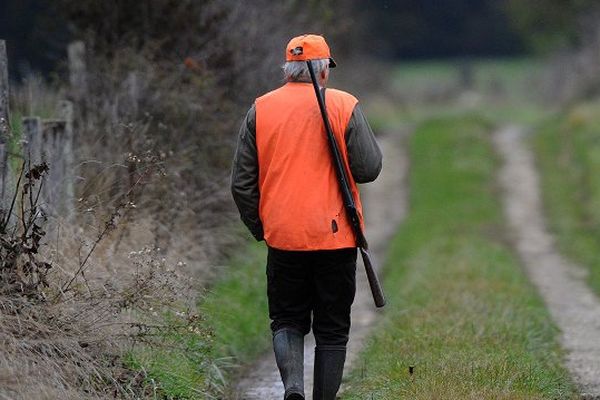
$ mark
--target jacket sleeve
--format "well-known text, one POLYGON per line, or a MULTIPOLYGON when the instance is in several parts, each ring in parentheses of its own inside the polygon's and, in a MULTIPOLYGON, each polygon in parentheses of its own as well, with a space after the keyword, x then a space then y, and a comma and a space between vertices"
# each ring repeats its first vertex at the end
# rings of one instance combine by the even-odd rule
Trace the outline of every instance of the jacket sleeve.
POLYGON ((241 219, 248 228, 254 237, 259 241, 263 240, 263 227, 259 217, 259 202, 260 196, 258 186, 258 160, 256 144, 256 119, 255 106, 253 105, 248 112, 247 115, 240 128, 238 137, 237 146, 234 157, 231 176, 231 191, 235 202, 240 213, 241 219))
POLYGON ((379 147, 369 124, 358 103, 354 109, 345 133, 345 138, 348 154, 350 170, 356 183, 366 183, 374 181, 379 174, 382 168, 382 153, 379 147))

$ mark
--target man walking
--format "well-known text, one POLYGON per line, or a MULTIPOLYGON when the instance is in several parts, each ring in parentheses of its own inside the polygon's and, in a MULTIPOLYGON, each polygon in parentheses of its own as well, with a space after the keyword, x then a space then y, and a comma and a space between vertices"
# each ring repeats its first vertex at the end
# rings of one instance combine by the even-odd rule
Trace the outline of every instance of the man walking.
MULTIPOLYGON (((350 309, 355 296, 356 241, 351 224, 346 215, 323 123, 307 66, 306 60, 311 60, 319 85, 325 89, 331 68, 336 66, 324 37, 316 35, 301 35, 288 42, 283 70, 286 82, 283 86, 256 99, 241 126, 232 171, 231 190, 243 221, 257 240, 265 240, 268 247, 267 272, 267 291, 275 357, 285 389, 284 400, 304 400, 303 364, 304 352, 304 336, 312 329, 316 341, 313 400, 334 400, 341 382, 350 327, 350 309)), ((362 209, 357 184, 374 181, 381 170, 382 156, 370 127, 355 97, 343 91, 330 89, 325 92, 326 109, 349 177, 349 183, 361 219, 362 209)))

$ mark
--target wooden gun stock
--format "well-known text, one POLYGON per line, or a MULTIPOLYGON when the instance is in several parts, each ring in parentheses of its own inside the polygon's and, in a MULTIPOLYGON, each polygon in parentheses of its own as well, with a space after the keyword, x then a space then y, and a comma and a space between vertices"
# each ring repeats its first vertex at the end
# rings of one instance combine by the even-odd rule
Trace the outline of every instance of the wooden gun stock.
POLYGON ((385 306, 386 302, 384 294, 378 278, 373 266, 370 255, 367 249, 360 247, 359 248, 362 257, 369 284, 376 307, 380 308, 385 306))

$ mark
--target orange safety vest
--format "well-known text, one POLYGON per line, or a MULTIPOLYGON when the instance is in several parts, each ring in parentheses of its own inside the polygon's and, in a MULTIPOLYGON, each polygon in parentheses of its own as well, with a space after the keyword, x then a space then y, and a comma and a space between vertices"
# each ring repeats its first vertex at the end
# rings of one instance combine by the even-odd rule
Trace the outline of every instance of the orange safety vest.
MULTIPOLYGON (((260 195, 259 214, 263 227, 265 240, 269 246, 284 250, 325 250, 356 247, 356 240, 345 211, 322 118, 312 84, 291 82, 278 89, 268 93, 256 100, 256 140, 259 170, 259 189, 260 195)), ((325 96, 327 109, 332 128, 345 164, 351 190, 362 222, 362 208, 358 188, 350 172, 345 137, 346 128, 358 100, 344 91, 328 89, 325 96)))

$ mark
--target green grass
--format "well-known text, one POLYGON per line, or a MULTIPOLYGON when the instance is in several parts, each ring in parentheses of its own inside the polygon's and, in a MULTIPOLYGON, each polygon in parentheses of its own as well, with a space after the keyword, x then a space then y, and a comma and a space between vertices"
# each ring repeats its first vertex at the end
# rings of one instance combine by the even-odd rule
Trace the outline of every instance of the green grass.
MULTIPOLYGON (((214 398, 225 394, 233 366, 246 363, 266 350, 270 345, 269 322, 267 310, 265 268, 265 245, 253 244, 245 247, 229 263, 222 272, 221 277, 203 297, 200 306, 201 317, 182 328, 166 332, 164 336, 160 338, 161 346, 157 348, 141 347, 130 353, 126 361, 127 365, 136 370, 146 370, 148 377, 148 386, 156 386, 161 399, 185 399, 214 398)), ((174 318, 173 324, 167 319, 167 325, 174 326, 179 323, 174 316, 166 318, 174 318)))
POLYGON ((16 175, 18 175, 22 167, 23 159, 13 155, 18 154, 22 154, 24 157, 21 141, 23 138, 23 133, 22 118, 21 114, 12 112, 11 117, 11 126, 12 134, 9 140, 9 151, 12 153, 9 156, 8 161, 10 164, 11 171, 16 175))
POLYGON ((524 275, 517 260, 503 240, 502 215, 494 182, 496 162, 489 140, 490 127, 479 118, 464 116, 431 120, 420 125, 411 140, 411 210, 391 246, 384 277, 389 302, 384 319, 380 324, 348 381, 349 388, 343 398, 350 399, 569 399, 574 397, 572 384, 561 363, 561 354, 556 340, 557 332, 542 302, 524 275), (413 375, 409 374, 409 366, 415 367, 413 375))
POLYGON ((466 89, 461 82, 461 70, 464 60, 440 60, 417 62, 406 62, 390 68, 390 82, 383 96, 375 96, 366 104, 367 112, 375 130, 394 130, 399 125, 408 123, 418 124, 431 118, 450 118, 463 115, 467 112, 476 113, 491 121, 531 124, 537 123, 549 114, 548 106, 541 102, 542 94, 541 88, 543 83, 540 79, 543 64, 542 60, 527 58, 507 59, 469 59, 472 71, 472 86, 466 89))
POLYGON ((184 399, 207 398, 220 390, 220 365, 215 362, 211 349, 210 333, 200 321, 193 322, 180 329, 173 329, 181 321, 175 321, 176 317, 167 315, 165 325, 173 324, 156 341, 160 342, 160 346, 138 346, 127 355, 124 361, 127 366, 134 370, 144 370, 147 375, 147 385, 162 399, 184 399))
POLYGON ((405 91, 416 93, 432 88, 433 85, 445 87, 461 85, 461 71, 467 64, 472 72, 472 85, 470 89, 482 93, 498 93, 509 98, 527 98, 532 95, 532 79, 539 71, 542 64, 542 60, 527 58, 500 58, 496 59, 443 60, 401 63, 395 69, 392 79, 393 88, 399 92, 405 91))
POLYGON ((588 281, 593 289, 600 295, 600 180, 596 174, 600 169, 600 104, 593 103, 580 106, 549 119, 539 127, 533 141, 540 172, 544 204, 549 221, 550 228, 557 237, 562 252, 584 266, 589 272, 588 281))
POLYGON ((213 287, 201 306, 204 313, 207 317, 207 321, 214 331, 215 339, 214 349, 217 353, 226 356, 233 356, 238 363, 245 363, 262 353, 269 347, 271 342, 266 291, 266 279, 265 275, 266 257, 266 247, 262 243, 250 245, 244 254, 237 254, 227 272, 219 282, 213 287))

